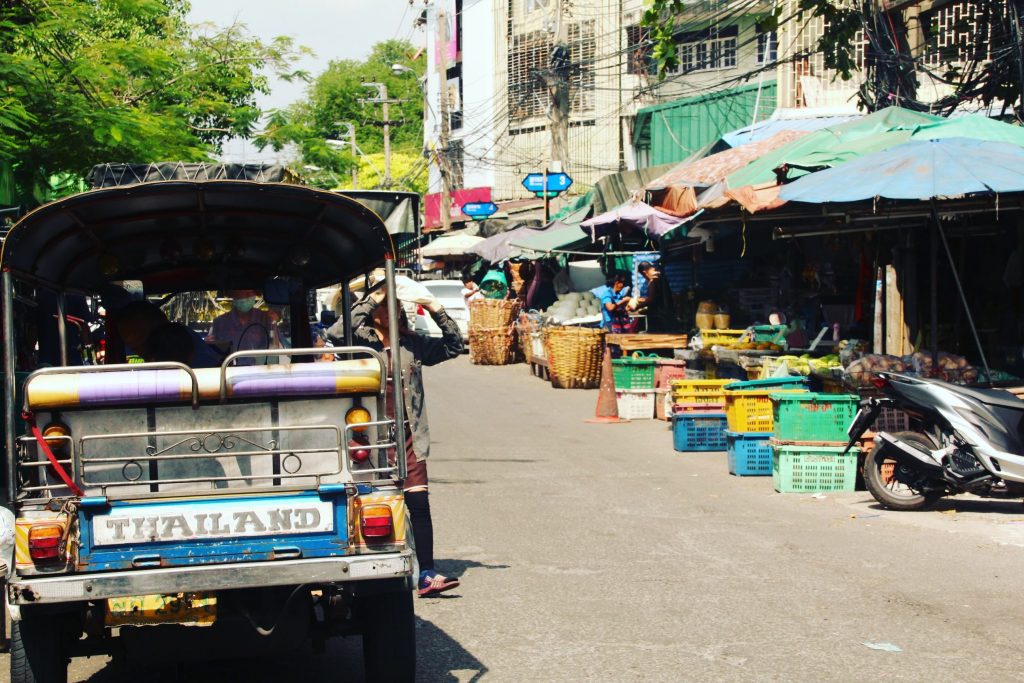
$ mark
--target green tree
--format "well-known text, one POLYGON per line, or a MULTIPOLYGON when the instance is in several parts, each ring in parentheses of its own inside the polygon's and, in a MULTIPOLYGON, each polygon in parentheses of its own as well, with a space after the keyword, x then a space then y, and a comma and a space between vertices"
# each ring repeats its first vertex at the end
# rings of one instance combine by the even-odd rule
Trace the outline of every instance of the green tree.
MULTIPOLYGON (((422 149, 423 95, 416 74, 424 71, 424 59, 408 41, 390 40, 375 44, 365 61, 345 60, 333 61, 310 85, 305 98, 288 109, 271 113, 264 131, 257 139, 257 145, 280 150, 291 144, 296 145, 301 165, 315 170, 306 179, 312 184, 327 187, 338 186, 334 178, 347 173, 354 163, 350 149, 330 145, 325 141, 343 138, 343 122, 353 122, 357 128, 357 145, 364 154, 372 155, 383 151, 382 110, 381 105, 359 102, 376 97, 376 90, 360 85, 371 81, 386 84, 389 98, 402 101, 390 106, 392 150, 394 154, 418 155, 422 149), (411 68, 414 73, 392 71, 395 63, 411 68)), ((392 170, 396 183, 403 176, 396 169, 392 170)))
POLYGON ((229 137, 254 135, 261 113, 255 102, 256 94, 268 92, 268 71, 284 78, 303 78, 305 74, 291 69, 300 52, 284 37, 265 43, 254 38, 239 24, 225 28, 190 26, 185 19, 189 4, 183 0, 11 0, 0 5, 0 160, 12 165, 18 185, 26 192, 57 174, 84 174, 91 165, 109 161, 208 160, 229 137))

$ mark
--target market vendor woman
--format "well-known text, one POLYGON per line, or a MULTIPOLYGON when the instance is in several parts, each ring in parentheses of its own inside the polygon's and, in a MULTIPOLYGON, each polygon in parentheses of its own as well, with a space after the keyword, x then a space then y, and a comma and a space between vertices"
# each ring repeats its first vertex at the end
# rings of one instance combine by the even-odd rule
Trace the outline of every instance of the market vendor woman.
MULTIPOLYGON (((410 328, 404 311, 401 307, 399 325, 402 352, 400 358, 405 391, 404 398, 406 419, 405 451, 407 466, 407 476, 404 482, 404 493, 413 529, 420 572, 418 592, 422 598, 457 587, 460 582, 437 573, 434 567, 433 548, 433 529, 428 495, 427 458, 431 447, 425 402, 422 369, 459 356, 463 352, 462 336, 458 326, 447 314, 439 301, 428 292, 411 303, 423 306, 443 333, 440 339, 415 334, 410 328)), ((381 305, 385 298, 384 289, 379 289, 352 307, 351 323, 354 343, 386 352, 392 322, 386 305, 381 305)), ((344 343, 344 322, 340 321, 327 330, 327 335, 335 343, 344 343)))
POLYGON ((629 280, 628 274, 616 272, 608 276, 605 287, 599 287, 595 292, 601 304, 602 327, 610 332, 617 333, 630 332, 631 322, 627 312, 627 307, 630 301, 627 284, 629 280))

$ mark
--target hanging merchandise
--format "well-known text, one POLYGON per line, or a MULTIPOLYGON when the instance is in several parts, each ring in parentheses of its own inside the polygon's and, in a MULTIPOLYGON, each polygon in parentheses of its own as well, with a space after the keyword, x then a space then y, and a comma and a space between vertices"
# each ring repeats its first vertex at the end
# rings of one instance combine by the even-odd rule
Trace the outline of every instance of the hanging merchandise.
POLYGON ((491 299, 504 299, 508 293, 508 282, 504 273, 499 270, 491 269, 484 277, 480 285, 480 289, 486 298, 491 299))

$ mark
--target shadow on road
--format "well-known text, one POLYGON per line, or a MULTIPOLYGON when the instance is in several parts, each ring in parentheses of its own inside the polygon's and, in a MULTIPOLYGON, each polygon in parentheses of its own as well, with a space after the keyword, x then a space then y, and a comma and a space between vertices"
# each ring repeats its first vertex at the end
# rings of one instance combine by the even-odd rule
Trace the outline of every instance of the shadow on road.
MULTIPOLYGON (((1020 499, 943 498, 932 506, 919 512, 924 513, 933 512, 982 513, 991 514, 1014 515, 1024 517, 1024 505, 1020 499)), ((875 510, 886 510, 881 504, 872 501, 869 507, 875 510)), ((906 514, 914 514, 913 511, 906 514)))
MULTIPOLYGON (((144 680, 154 683, 221 683, 232 680, 254 683, 279 683, 304 679, 358 683, 364 680, 360 637, 330 639, 325 654, 315 654, 309 650, 279 657, 250 655, 246 657, 205 662, 171 663, 157 666, 108 662, 103 668, 92 673, 75 675, 75 663, 84 668, 91 663, 87 660, 75 660, 68 680, 89 683, 117 683, 144 680)), ((431 622, 416 617, 417 656, 417 681, 459 682, 476 681, 487 672, 487 668, 459 643, 431 622)))
POLYGON ((461 578, 468 569, 509 569, 511 565, 501 564, 489 564, 471 560, 455 559, 450 559, 440 560, 436 560, 438 571, 446 576, 461 578))

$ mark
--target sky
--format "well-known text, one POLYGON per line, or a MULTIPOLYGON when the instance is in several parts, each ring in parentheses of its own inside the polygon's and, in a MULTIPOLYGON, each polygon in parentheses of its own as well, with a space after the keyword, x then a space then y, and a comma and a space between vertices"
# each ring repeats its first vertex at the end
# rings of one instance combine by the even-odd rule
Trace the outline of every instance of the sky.
MULTIPOLYGON (((297 66, 315 77, 324 70, 330 61, 340 59, 362 59, 367 56, 372 45, 383 40, 405 37, 418 46, 424 39, 422 30, 413 28, 413 20, 422 8, 425 0, 370 0, 191 0, 189 19, 192 23, 210 22, 224 26, 237 22, 245 24, 253 35, 265 40, 284 35, 292 37, 296 44, 313 49, 315 56, 303 59, 297 66)), ((265 109, 283 108, 302 97, 305 87, 302 82, 290 83, 274 80, 271 95, 259 98, 259 105, 265 109)), ((224 145, 223 162, 275 161, 277 155, 270 150, 262 153, 246 141, 232 140, 224 145)))

